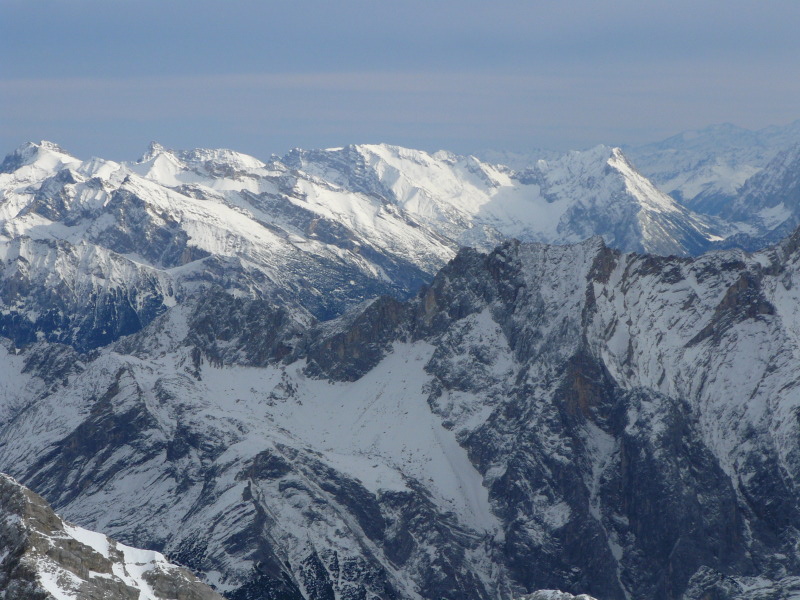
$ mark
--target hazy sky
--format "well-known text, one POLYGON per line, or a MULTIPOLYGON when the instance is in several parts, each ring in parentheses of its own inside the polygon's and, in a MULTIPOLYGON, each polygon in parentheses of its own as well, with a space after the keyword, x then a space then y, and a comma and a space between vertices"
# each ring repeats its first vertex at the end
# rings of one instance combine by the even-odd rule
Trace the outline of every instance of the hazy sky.
POLYGON ((287 0, 283 2, 232 0, 0 0, 0 156, 28 140, 52 139, 80 157, 137 158, 151 139, 173 148, 228 147, 264 157, 296 147, 324 147, 363 142, 386 142, 432 150, 444 147, 461 153, 482 149, 583 148, 599 143, 632 144, 656 140, 686 129, 727 121, 751 129, 800 119, 800 4, 797 0, 639 1, 368 0, 287 0))

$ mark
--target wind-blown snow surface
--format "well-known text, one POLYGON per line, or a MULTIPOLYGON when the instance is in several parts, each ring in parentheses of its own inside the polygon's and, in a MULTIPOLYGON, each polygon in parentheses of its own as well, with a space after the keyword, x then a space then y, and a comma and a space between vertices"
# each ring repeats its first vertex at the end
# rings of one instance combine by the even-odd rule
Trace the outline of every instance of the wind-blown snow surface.
POLYGON ((318 317, 329 318, 365 300, 386 293, 403 299, 420 287, 465 244, 488 249, 507 238, 559 243, 578 242, 597 233, 619 249, 683 255, 697 253, 717 238, 707 222, 657 190, 630 166, 618 149, 599 147, 585 153, 573 153, 520 173, 445 152, 433 154, 385 145, 361 146, 310 152, 299 150, 267 163, 230 150, 169 151, 154 143, 138 162, 120 163, 94 158, 82 162, 51 142, 23 145, 0 165, 0 257, 2 264, 0 332, 22 345, 42 338, 71 345, 84 352, 136 331, 198 287, 218 285, 248 297, 267 295, 302 307, 318 317))
POLYGON ((754 256, 738 251, 711 253, 695 259, 619 254, 596 239, 570 247, 508 243, 487 255, 464 249, 413 302, 379 299, 333 322, 311 326, 267 300, 235 299, 222 293, 179 303, 136 334, 78 361, 70 348, 47 343, 1 355, 7 387, 21 390, 0 426, 0 464, 45 496, 71 520, 133 544, 162 551, 199 572, 231 598, 509 598, 540 589, 559 589, 610 600, 628 598, 779 598, 799 577, 800 385, 799 244, 797 237, 754 256))

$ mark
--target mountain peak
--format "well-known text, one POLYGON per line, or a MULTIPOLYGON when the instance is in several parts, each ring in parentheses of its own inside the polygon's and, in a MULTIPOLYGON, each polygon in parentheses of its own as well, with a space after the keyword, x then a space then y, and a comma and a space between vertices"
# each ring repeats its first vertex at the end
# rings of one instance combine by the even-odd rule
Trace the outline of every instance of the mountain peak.
POLYGON ((627 160, 622 149, 619 147, 611 147, 611 156, 615 157, 616 158, 622 158, 626 160, 627 160))
POLYGON ((46 140, 40 140, 39 143, 30 141, 23 144, 17 150, 34 149, 41 149, 53 151, 64 154, 68 154, 63 148, 54 142, 46 140))
POLYGON ((30 142, 21 145, 14 151, 6 156, 0 166, 0 173, 12 173, 24 167, 34 165, 46 171, 56 171, 70 164, 76 164, 81 161, 53 142, 43 140, 38 143, 30 142))
POLYGON ((142 163, 146 162, 152 159, 161 154, 167 153, 170 151, 157 141, 151 141, 148 146, 148 148, 145 153, 141 156, 137 162, 142 163))
POLYGON ((644 178, 635 166, 623 151, 621 148, 617 147, 609 148, 610 151, 607 164, 620 170, 621 166, 631 171, 644 178))

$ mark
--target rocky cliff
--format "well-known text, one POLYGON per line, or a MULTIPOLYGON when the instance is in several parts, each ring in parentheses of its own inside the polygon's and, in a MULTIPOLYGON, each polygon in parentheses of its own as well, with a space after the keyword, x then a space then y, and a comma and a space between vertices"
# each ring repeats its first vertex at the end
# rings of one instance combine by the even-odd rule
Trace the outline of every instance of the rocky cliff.
POLYGON ((756 598, 790 589, 800 572, 798 377, 800 244, 796 236, 764 252, 718 251, 695 259, 619 253, 596 239, 566 247, 508 242, 489 253, 463 249, 413 300, 377 299, 328 323, 309 322, 268 299, 245 300, 220 293, 191 298, 171 308, 138 333, 86 356, 54 343, 1 349, 6 382, 0 437, 0 462, 46 497, 68 518, 131 543, 166 552, 234 599, 510 598, 546 588, 605 599, 756 598))

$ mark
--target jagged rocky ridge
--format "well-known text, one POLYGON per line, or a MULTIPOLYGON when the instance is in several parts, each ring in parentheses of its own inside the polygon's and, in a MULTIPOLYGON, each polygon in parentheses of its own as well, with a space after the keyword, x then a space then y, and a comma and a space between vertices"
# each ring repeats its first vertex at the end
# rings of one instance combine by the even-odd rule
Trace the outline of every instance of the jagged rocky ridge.
POLYGON ((314 151, 296 151, 268 163, 228 150, 170 151, 154 143, 138 162, 120 163, 100 159, 80 160, 50 142, 23 145, 0 164, 0 333, 22 347, 41 339, 70 345, 83 353, 140 330, 165 310, 200 289, 217 286, 244 297, 264 297, 325 320, 381 293, 407 299, 464 245, 489 249, 508 237, 547 242, 576 242, 599 233, 614 247, 665 254, 694 254, 716 239, 711 223, 674 202, 635 171, 619 150, 603 147, 538 163, 522 173, 444 152, 434 154, 383 145, 314 151))
POLYGON ((330 322, 314 323, 271 299, 234 298, 221 292, 189 298, 166 311, 140 332, 87 356, 65 346, 44 342, 21 349, 5 343, 0 361, 7 386, 0 393, 0 463, 47 498, 69 519, 137 545, 163 551, 198 572, 231 599, 507 598, 545 588, 608 599, 787 598, 800 576, 798 483, 798 393, 800 235, 753 256, 735 249, 691 259, 619 253, 596 239, 570 246, 506 243, 488 254, 464 249, 410 302, 383 297, 330 322))
POLYGON ((186 570, 168 563, 165 558, 156 552, 140 550, 119 544, 101 534, 83 529, 62 521, 42 498, 7 476, 0 474, 0 593, 0 597, 10 600, 61 600, 70 599, 93 600, 222 600, 222 598, 186 570))

